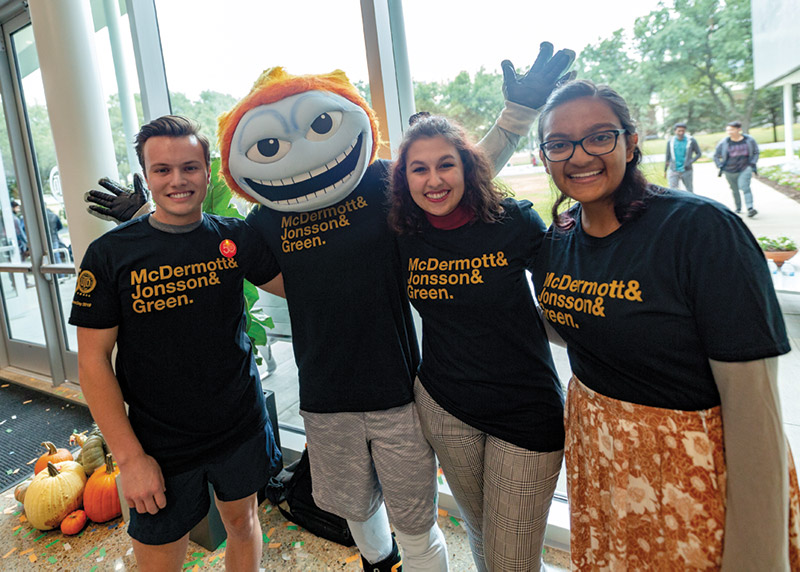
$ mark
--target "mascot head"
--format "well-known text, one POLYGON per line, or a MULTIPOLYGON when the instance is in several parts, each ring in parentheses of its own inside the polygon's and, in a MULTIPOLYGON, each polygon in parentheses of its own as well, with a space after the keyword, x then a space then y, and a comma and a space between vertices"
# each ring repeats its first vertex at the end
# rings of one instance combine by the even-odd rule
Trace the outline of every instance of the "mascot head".
POLYGON ((279 66, 263 72, 249 93, 230 110, 220 116, 218 135, 221 151, 221 171, 231 191, 277 211, 302 212, 327 207, 347 197, 360 181, 367 167, 374 160, 379 144, 377 117, 340 69, 325 75, 291 76, 279 66))

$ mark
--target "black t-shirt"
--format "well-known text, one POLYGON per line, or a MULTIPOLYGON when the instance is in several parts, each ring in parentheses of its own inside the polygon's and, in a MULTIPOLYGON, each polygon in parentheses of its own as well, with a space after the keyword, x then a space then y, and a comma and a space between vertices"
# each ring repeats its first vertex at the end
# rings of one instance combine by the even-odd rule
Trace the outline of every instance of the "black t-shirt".
POLYGON ((280 272, 265 242, 243 221, 204 214, 201 226, 187 233, 172 234, 155 229, 144 216, 115 228, 93 242, 83 258, 69 322, 75 326, 101 329, 118 327, 116 373, 124 399, 128 403, 130 422, 145 451, 157 460, 165 474, 176 474, 200 464, 246 440, 263 427, 267 418, 263 393, 245 327, 243 279, 262 285, 280 272))
POLYGON ((559 233, 550 228, 535 264, 534 279, 537 297, 549 321, 567 343, 573 372, 588 387, 606 396, 633 403, 680 410, 702 410, 721 403, 708 360, 739 362, 776 356, 790 351, 784 324, 763 253, 742 220, 725 207, 709 199, 687 193, 663 189, 663 193, 650 198, 644 215, 603 238, 590 237, 580 228, 580 204, 573 211, 578 226, 571 232, 559 233))
POLYGON ((388 162, 380 160, 370 165, 361 181, 348 197, 332 206, 305 213, 283 213, 262 207, 253 211, 246 220, 265 237, 277 257, 282 270, 292 328, 294 350, 299 376, 301 410, 318 413, 383 410, 412 402, 412 378, 420 359, 409 305, 402 286, 396 243, 386 221, 386 182, 388 162))
POLYGON ((737 173, 742 171, 750 165, 750 149, 746 138, 736 142, 729 139, 728 142, 728 158, 725 166, 724 171, 728 172, 737 173))
POLYGON ((564 447, 563 397, 542 323, 537 314, 526 272, 543 239, 545 225, 527 200, 521 203, 508 199, 503 202, 505 212, 502 220, 494 223, 475 222, 452 230, 440 230, 427 225, 422 233, 398 236, 407 294, 423 319, 422 362, 419 371, 420 380, 432 397, 447 411, 467 424, 519 446, 536 451, 558 451, 564 447))

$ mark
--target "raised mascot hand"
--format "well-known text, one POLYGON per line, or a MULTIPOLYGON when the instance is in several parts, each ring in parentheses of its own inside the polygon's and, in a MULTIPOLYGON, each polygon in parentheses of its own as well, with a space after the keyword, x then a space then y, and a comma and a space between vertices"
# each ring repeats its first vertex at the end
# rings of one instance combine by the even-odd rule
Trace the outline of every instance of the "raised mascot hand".
POLYGON ((132 189, 122 186, 118 183, 107 178, 100 179, 97 183, 109 192, 91 190, 84 194, 85 202, 92 203, 88 208, 89 213, 99 218, 119 223, 125 222, 133 218, 139 209, 148 202, 148 193, 139 174, 134 174, 134 188, 132 189))
POLYGON ((544 105, 548 97, 555 87, 574 78, 575 72, 566 72, 575 59, 575 52, 568 49, 559 50, 553 57, 553 45, 548 42, 542 42, 538 56, 528 72, 521 76, 517 74, 513 65, 509 60, 505 60, 501 63, 504 78, 503 93, 506 100, 531 108, 537 109, 544 105))

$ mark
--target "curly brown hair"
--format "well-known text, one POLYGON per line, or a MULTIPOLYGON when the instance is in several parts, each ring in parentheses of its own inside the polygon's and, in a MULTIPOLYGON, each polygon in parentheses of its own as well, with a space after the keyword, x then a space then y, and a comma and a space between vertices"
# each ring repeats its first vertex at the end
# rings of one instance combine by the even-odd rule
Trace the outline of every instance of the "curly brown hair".
POLYGON ((418 140, 442 137, 458 151, 464 170, 464 194, 460 204, 469 209, 477 219, 487 222, 495 222, 501 217, 503 210, 500 203, 507 195, 506 191, 497 187, 493 181, 493 167, 482 151, 469 140, 463 128, 441 116, 429 116, 420 118, 406 131, 398 152, 398 157, 391 169, 389 199, 390 203, 389 222, 391 228, 399 234, 420 232, 426 222, 425 213, 412 199, 407 178, 407 157, 410 146, 418 140))

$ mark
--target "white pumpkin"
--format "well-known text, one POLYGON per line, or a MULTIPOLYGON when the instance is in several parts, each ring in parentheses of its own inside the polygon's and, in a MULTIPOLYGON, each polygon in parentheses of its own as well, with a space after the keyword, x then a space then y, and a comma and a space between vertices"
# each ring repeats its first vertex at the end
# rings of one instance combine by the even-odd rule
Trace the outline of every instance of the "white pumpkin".
POLYGON ((54 464, 48 463, 47 469, 36 475, 26 491, 23 504, 28 522, 36 529, 45 531, 57 528, 65 517, 73 511, 79 509, 82 505, 84 486, 87 479, 82 465, 73 461, 64 461, 54 464))

